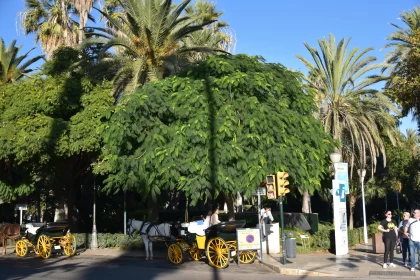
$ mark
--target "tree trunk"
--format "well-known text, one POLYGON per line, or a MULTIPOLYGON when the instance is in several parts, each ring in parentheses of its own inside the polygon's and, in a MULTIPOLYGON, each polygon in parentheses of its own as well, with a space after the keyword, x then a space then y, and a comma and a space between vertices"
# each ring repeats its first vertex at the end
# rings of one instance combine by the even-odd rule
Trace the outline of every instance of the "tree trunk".
POLYGON ((231 221, 235 220, 234 205, 234 203, 232 195, 228 194, 227 194, 224 192, 223 191, 224 198, 227 205, 228 212, 227 213, 228 220, 231 221))
POLYGON ((243 212, 243 200, 242 196, 240 192, 237 192, 237 213, 243 212))
POLYGON ((353 229, 354 225, 354 212, 356 201, 356 197, 353 195, 349 194, 349 206, 350 210, 349 225, 349 229, 353 229))
POLYGON ((148 221, 151 222, 158 222, 159 218, 159 204, 157 200, 155 201, 153 200, 151 196, 149 196, 147 200, 148 214, 148 221))
POLYGON ((64 195, 62 194, 58 194, 60 195, 56 203, 54 219, 54 222, 67 220, 68 218, 68 206, 64 195))
POLYGON ((302 213, 312 213, 311 208, 311 196, 308 190, 304 190, 303 194, 302 203, 302 213))

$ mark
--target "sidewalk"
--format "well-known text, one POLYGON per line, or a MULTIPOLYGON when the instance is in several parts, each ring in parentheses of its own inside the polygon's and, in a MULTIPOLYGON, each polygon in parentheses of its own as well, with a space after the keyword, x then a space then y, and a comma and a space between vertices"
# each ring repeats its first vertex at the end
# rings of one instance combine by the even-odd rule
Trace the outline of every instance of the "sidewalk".
POLYGON ((408 279, 416 279, 416 275, 420 278, 420 271, 416 268, 416 272, 411 272, 408 268, 403 266, 401 254, 394 254, 394 263, 398 267, 382 269, 383 259, 383 254, 374 254, 372 248, 371 239, 368 245, 359 245, 349 250, 349 254, 342 256, 336 256, 333 254, 298 254, 296 258, 289 258, 286 265, 282 265, 282 258, 281 254, 276 254, 270 255, 264 254, 263 258, 264 264, 276 272, 281 274, 290 275, 298 275, 317 276, 341 278, 341 277, 352 278, 370 277, 373 279, 383 278, 392 276, 397 278, 408 279))

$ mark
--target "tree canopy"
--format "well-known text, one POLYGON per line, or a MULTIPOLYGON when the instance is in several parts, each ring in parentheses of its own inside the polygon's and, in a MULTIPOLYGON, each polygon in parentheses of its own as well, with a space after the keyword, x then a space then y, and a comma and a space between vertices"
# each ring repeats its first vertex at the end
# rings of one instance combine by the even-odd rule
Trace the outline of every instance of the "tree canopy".
MULTIPOLYGON (((66 184, 61 174, 65 170, 71 170, 72 166, 68 160, 75 157, 85 162, 81 165, 86 173, 86 166, 90 165, 89 157, 100 150, 100 135, 97 129, 100 125, 104 112, 108 110, 113 103, 111 83, 107 82, 97 85, 93 84, 88 80, 75 72, 71 74, 66 73, 57 75, 39 75, 31 79, 24 79, 13 84, 0 85, 0 181, 0 197, 4 200, 9 201, 21 196, 27 195, 34 191, 34 187, 36 182, 51 186, 62 186, 66 184)), ((73 170, 72 177, 78 177, 77 172, 73 170)), ((61 60, 58 56, 56 60, 61 60)))
POLYGON ((116 192, 123 190, 135 190, 145 195, 155 197, 163 191, 175 190, 184 191, 191 197, 193 203, 215 197, 222 191, 232 194, 238 191, 249 194, 255 192, 256 186, 269 174, 281 170, 288 171, 295 186, 312 191, 320 186, 329 153, 333 149, 332 138, 324 132, 320 122, 313 117, 314 104, 312 95, 301 82, 301 74, 288 70, 280 64, 265 63, 261 58, 239 55, 212 57, 185 73, 150 84, 123 98, 110 117, 109 122, 103 126, 104 145, 101 158, 95 166, 95 172, 106 175, 105 190, 116 192))

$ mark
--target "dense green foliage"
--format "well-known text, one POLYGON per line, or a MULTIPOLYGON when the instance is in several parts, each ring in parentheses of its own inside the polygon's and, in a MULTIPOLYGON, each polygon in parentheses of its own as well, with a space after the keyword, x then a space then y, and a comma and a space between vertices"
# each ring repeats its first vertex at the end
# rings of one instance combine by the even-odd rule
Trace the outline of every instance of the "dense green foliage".
MULTIPOLYGON (((25 79, 12 85, 0 85, 0 166, 2 170, 0 174, 0 197, 7 201, 32 193, 36 182, 49 187, 66 184, 63 175, 64 169, 77 173, 72 167, 69 160, 75 161, 75 157, 84 162, 81 172, 85 173, 92 157, 100 148, 100 135, 98 130, 104 113, 113 105, 112 86, 109 82, 95 85, 80 75, 75 73, 50 76, 38 76, 32 79, 25 79)), ((72 178, 82 175, 72 174, 72 178)))
POLYGON ((103 131, 104 143, 102 158, 96 166, 96 172, 109 176, 105 182, 107 191, 116 192, 122 189, 137 190, 145 196, 151 195, 155 197, 163 191, 182 190, 195 202, 216 196, 222 191, 232 194, 240 191, 249 194, 254 192, 257 186, 265 176, 278 170, 288 171, 294 183, 293 187, 300 186, 312 191, 319 186, 327 160, 327 155, 332 149, 332 141, 312 114, 314 108, 313 97, 305 92, 298 73, 292 72, 279 64, 267 64, 255 57, 238 55, 234 56, 213 57, 182 75, 171 77, 144 87, 122 99, 103 131))

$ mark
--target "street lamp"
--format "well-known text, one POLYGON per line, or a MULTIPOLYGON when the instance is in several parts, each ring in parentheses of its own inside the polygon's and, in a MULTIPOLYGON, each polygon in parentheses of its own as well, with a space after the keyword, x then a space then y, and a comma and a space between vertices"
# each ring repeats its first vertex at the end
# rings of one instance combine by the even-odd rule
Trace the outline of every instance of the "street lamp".
POLYGON ((334 153, 329 154, 330 159, 334 165, 334 171, 336 171, 335 168, 335 164, 339 163, 341 159, 341 154, 337 152, 332 152, 334 153))
POLYGON ((364 226, 363 230, 364 234, 364 243, 367 244, 368 244, 367 228, 366 223, 366 215, 365 204, 364 185, 364 180, 366 173, 366 169, 358 169, 357 171, 359 176, 361 180, 362 191, 362 195, 363 213, 363 222, 364 226))

